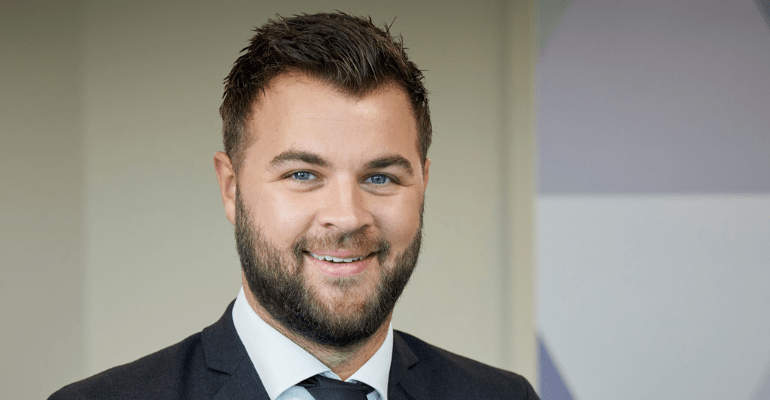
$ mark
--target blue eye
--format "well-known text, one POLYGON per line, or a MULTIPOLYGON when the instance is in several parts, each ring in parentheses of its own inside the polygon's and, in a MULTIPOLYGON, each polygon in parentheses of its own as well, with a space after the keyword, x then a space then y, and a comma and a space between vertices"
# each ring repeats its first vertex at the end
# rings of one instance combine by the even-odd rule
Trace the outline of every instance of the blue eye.
POLYGON ((311 173, 306 171, 297 171, 299 172, 295 172, 291 175, 295 180, 302 181, 307 181, 312 180, 317 178, 311 173))
POLYGON ((391 182, 390 178, 384 175, 378 175, 373 175, 369 177, 364 181, 367 183, 371 183, 377 185, 383 185, 391 182))

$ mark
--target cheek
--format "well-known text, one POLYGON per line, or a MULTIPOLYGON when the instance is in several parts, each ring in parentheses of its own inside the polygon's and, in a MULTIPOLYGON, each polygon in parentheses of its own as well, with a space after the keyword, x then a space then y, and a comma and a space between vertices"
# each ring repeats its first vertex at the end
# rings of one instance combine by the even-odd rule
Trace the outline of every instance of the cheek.
POLYGON ((388 241, 393 245, 399 248, 405 247, 413 240, 415 233, 419 227, 420 209, 421 202, 419 198, 408 197, 400 201, 394 201, 386 202, 381 205, 379 214, 377 219, 380 223, 380 228, 388 241))
POLYGON ((291 243, 308 229, 312 221, 314 212, 306 200, 294 194, 271 190, 258 190, 253 193, 252 212, 255 217, 255 222, 263 231, 272 232, 275 243, 286 242, 291 243))

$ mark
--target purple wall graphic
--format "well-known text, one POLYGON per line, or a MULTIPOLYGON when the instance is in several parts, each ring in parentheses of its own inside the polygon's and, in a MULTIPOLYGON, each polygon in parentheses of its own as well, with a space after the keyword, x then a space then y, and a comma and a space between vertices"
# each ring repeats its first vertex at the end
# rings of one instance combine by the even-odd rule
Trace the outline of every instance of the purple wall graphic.
POLYGON ((768 24, 769 28, 770 26, 770 0, 753 0, 756 4, 758 9, 765 19, 768 24))
POLYGON ((574 399, 562 376, 545 343, 542 335, 538 335, 539 357, 540 388, 539 393, 541 400, 574 400, 574 399))
POLYGON ((770 400, 770 367, 769 367, 763 381, 761 385, 757 390, 752 400, 770 400))
POLYGON ((651 2, 586 0, 572 3, 544 48, 538 65, 540 106, 538 123, 540 154, 540 191, 544 194, 586 193, 770 193, 770 123, 770 30, 755 5, 747 0, 724 0, 703 2, 698 0, 657 1, 651 2))

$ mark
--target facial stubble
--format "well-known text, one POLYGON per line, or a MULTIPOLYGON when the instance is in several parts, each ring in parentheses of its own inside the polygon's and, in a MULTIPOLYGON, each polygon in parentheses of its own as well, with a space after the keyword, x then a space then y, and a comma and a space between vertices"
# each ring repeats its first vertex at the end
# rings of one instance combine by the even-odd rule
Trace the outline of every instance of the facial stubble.
MULTIPOLYGON (((302 236, 290 245, 290 251, 282 251, 266 239, 259 228, 254 225, 248 211, 240 198, 240 194, 236 192, 236 243, 243 271, 250 290, 261 306, 280 324, 291 332, 319 345, 343 349, 353 347, 369 338, 384 324, 408 282, 418 260, 422 236, 422 206, 419 212, 419 224, 412 240, 403 253, 396 255, 391 265, 387 265, 392 246, 384 239, 374 236, 368 231, 345 235, 318 237, 302 236), (320 297, 307 282, 303 274, 305 253, 311 248, 330 248, 335 245, 369 250, 377 259, 380 267, 379 278, 372 293, 363 301, 356 304, 344 304, 345 312, 337 312, 321 301, 320 297)), ((361 282, 362 276, 343 278, 329 278, 326 283, 340 291, 351 290, 361 282)))

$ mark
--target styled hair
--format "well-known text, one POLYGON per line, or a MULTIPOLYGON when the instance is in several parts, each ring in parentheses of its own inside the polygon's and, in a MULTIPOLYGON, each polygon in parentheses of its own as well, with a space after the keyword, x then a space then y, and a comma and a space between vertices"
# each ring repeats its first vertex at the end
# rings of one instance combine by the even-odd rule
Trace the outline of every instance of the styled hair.
POLYGON ((283 73, 302 73, 332 86, 346 94, 361 97, 387 84, 397 84, 408 94, 417 123, 418 132, 417 145, 424 165, 432 138, 432 128, 426 90, 423 83, 424 76, 414 63, 409 61, 401 37, 392 37, 386 24, 382 29, 374 25, 371 18, 355 17, 338 11, 334 13, 304 14, 285 18, 280 16, 255 29, 255 35, 234 64, 229 74, 225 79, 225 88, 220 112, 223 122, 223 140, 225 152, 231 158, 236 174, 243 160, 245 150, 255 139, 245 131, 246 123, 255 104, 273 79, 283 73))

